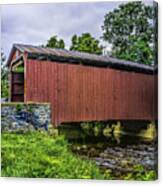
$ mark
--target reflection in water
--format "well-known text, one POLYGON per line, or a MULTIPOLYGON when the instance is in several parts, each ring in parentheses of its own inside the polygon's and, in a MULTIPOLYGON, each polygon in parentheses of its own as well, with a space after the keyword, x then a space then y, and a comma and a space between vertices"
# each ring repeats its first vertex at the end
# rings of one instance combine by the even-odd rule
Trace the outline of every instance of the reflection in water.
POLYGON ((132 172, 135 165, 142 165, 147 170, 155 170, 157 165, 157 134, 155 126, 152 122, 149 124, 146 130, 145 129, 141 130, 139 134, 135 135, 128 133, 124 132, 120 122, 117 122, 117 124, 114 124, 110 127, 106 127, 103 132, 104 137, 95 137, 91 138, 89 136, 83 140, 81 139, 75 142, 71 142, 71 148, 73 152, 77 154, 86 158, 90 158, 95 161, 98 166, 103 170, 107 170, 111 171, 116 174, 122 174, 128 172, 132 172))
POLYGON ((140 137, 145 138, 151 140, 155 139, 157 136, 156 126, 155 126, 154 122, 151 122, 147 127, 147 129, 145 130, 141 130, 140 134, 139 135, 140 137))
POLYGON ((113 133, 114 137, 117 142, 117 144, 120 144, 121 133, 122 129, 121 124, 120 122, 117 122, 117 125, 114 126, 114 130, 113 133))
POLYGON ((140 130, 140 132, 136 134, 134 133, 130 133, 123 131, 123 127, 122 127, 120 122, 118 120, 117 124, 112 124, 111 127, 109 126, 106 127, 103 132, 104 136, 108 137, 106 138, 113 137, 114 137, 117 142, 117 144, 120 144, 121 136, 121 135, 125 135, 130 136, 128 135, 134 136, 134 139, 137 135, 138 136, 143 139, 141 140, 148 141, 152 141, 157 137, 157 133, 156 126, 154 122, 152 122, 148 124, 146 129, 144 129, 140 130))

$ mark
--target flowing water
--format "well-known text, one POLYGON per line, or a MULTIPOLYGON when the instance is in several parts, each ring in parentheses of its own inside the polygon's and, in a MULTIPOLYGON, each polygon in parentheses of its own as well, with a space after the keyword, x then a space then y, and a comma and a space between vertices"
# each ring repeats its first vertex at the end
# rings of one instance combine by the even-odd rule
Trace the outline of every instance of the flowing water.
POLYGON ((111 171, 114 175, 118 176, 120 175, 129 173, 134 171, 135 164, 136 165, 142 165, 145 169, 146 170, 156 170, 157 166, 157 142, 156 138, 151 140, 151 139, 130 134, 123 134, 119 135, 113 135, 108 137, 102 138, 90 138, 71 142, 71 145, 70 145, 72 152, 82 157, 91 159, 91 160, 95 161, 96 165, 100 167, 101 171, 107 171, 105 170, 111 171))

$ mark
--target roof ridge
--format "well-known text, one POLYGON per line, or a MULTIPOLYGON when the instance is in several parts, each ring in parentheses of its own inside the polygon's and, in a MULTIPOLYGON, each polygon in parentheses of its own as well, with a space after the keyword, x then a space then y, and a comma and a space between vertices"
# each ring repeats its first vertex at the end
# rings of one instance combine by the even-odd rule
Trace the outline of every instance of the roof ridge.
POLYGON ((108 57, 110 56, 106 56, 90 53, 89 53, 81 51, 70 50, 63 48, 64 49, 60 48, 52 48, 48 47, 44 46, 46 47, 33 45, 31 44, 27 44, 15 43, 12 45, 16 47, 17 46, 29 47, 40 48, 54 50, 59 50, 68 52, 72 52, 77 53, 89 55, 101 57, 108 57))
POLYGON ((20 46, 29 47, 39 48, 46 49, 55 50, 53 51, 57 50, 64 51, 72 53, 83 54, 87 54, 85 55, 100 57, 101 59, 101 57, 106 59, 109 60, 116 60, 127 63, 137 64, 139 65, 152 67, 151 65, 143 64, 136 62, 128 60, 121 59, 109 56, 101 55, 94 54, 80 51, 71 50, 58 48, 54 48, 39 46, 34 45, 30 44, 26 44, 16 43, 13 45, 17 46, 16 45, 20 46))
MULTIPOLYGON (((61 49, 45 47, 41 46, 37 46, 29 44, 14 43, 13 46, 11 53, 12 54, 15 50, 16 49, 20 50, 22 53, 26 52, 32 55, 37 56, 37 53, 42 59, 42 56, 45 60, 45 56, 50 57, 50 60, 55 60, 65 62, 76 63, 80 63, 88 65, 98 66, 103 67, 107 67, 128 70, 151 73, 157 69, 157 64, 153 66, 148 65, 125 60, 103 55, 92 54, 84 52, 67 50, 68 49, 61 49)), ((8 64, 10 63, 11 59, 11 54, 9 57, 8 64)))

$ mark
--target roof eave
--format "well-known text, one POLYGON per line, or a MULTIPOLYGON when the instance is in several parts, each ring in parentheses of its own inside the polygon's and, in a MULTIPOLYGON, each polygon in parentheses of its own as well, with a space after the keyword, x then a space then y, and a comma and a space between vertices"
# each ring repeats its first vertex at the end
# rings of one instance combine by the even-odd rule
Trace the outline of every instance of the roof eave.
POLYGON ((6 66, 9 67, 12 60, 12 57, 15 51, 18 50, 21 52, 24 52, 16 45, 18 44, 13 44, 12 48, 7 61, 6 66))

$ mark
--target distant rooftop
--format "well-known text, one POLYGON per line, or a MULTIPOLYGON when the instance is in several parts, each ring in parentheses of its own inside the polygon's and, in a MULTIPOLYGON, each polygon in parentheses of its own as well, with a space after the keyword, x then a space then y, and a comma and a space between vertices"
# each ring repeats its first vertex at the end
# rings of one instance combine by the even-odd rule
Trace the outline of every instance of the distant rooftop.
POLYGON ((11 61, 11 57, 13 53, 16 49, 22 52, 22 53, 26 52, 28 54, 28 58, 32 59, 43 60, 47 60, 61 62, 88 65, 102 67, 107 67, 132 71, 138 72, 147 73, 151 74, 157 71, 157 65, 155 66, 151 66, 133 62, 110 57, 106 56, 99 55, 86 53, 85 52, 71 51, 64 49, 54 49, 45 47, 28 45, 22 44, 14 44, 7 62, 8 66, 11 61))

